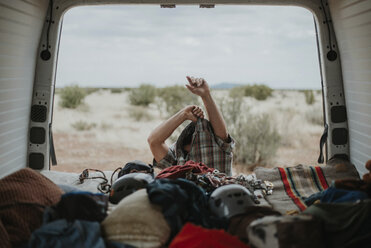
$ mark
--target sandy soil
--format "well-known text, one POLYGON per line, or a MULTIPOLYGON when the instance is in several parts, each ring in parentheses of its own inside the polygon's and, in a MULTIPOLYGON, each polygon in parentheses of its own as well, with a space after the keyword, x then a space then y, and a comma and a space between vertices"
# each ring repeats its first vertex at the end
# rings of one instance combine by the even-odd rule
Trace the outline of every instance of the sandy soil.
MULTIPOLYGON (((136 111, 127 101, 127 92, 117 93, 112 93, 108 90, 101 90, 86 96, 84 104, 75 109, 64 109, 59 106, 59 94, 56 95, 53 122, 53 132, 58 163, 52 170, 75 172, 80 172, 85 168, 95 168, 105 170, 112 170, 123 165, 127 162, 136 159, 149 163, 152 163, 152 156, 146 140, 152 129, 163 121, 162 116, 156 104, 150 105, 147 113, 151 116, 150 120, 137 121, 130 117, 130 112, 136 111), (90 130, 78 130, 72 126, 79 122, 84 126, 91 126, 90 130)), ((312 124, 305 118, 308 112, 321 112, 321 106, 320 95, 316 94, 316 101, 314 105, 306 105, 303 93, 296 91, 275 91, 272 97, 265 101, 260 101, 250 98, 245 98, 245 102, 253 112, 262 112, 269 113, 275 121, 278 130, 282 137, 282 144, 274 158, 267 167, 284 166, 292 166, 300 163, 307 164, 315 164, 319 154, 319 141, 322 130, 321 125, 312 124)), ((245 165, 234 165, 233 169, 234 173, 250 173, 245 165)), ((227 91, 217 91, 215 95, 222 96, 228 93, 227 91)))

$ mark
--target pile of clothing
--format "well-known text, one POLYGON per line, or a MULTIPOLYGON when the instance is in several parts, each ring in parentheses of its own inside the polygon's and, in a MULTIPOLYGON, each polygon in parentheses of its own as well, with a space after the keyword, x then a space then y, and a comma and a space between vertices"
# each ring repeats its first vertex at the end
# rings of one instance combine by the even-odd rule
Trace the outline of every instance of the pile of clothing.
POLYGON ((118 179, 111 185, 109 194, 87 192, 64 186, 55 184, 41 174, 30 169, 23 169, 0 180, 0 239, 4 247, 162 247, 192 247, 318 247, 367 247, 371 238, 371 160, 365 165, 370 172, 361 179, 344 179, 334 181, 329 188, 303 199, 307 207, 304 211, 283 214, 263 202, 265 196, 272 196, 273 185, 269 182, 260 180, 253 176, 245 176, 229 177, 203 164, 190 161, 181 166, 173 166, 163 170, 155 176, 151 167, 137 161, 128 164, 120 171, 118 179))
POLYGON ((260 194, 272 193, 272 185, 267 188, 264 182, 259 181, 253 177, 248 178, 238 177, 229 177, 203 164, 189 161, 182 165, 169 167, 163 170, 154 178, 153 170, 138 162, 126 164, 123 170, 127 167, 138 167, 134 170, 126 169, 111 187, 110 201, 117 204, 113 211, 109 214, 101 224, 104 237, 108 240, 137 247, 249 247, 246 232, 240 232, 240 228, 246 228, 250 222, 263 216, 280 214, 269 207, 263 206, 258 206, 257 196, 252 193, 260 189, 260 194), (137 173, 139 170, 143 173, 153 176, 153 180, 137 173))

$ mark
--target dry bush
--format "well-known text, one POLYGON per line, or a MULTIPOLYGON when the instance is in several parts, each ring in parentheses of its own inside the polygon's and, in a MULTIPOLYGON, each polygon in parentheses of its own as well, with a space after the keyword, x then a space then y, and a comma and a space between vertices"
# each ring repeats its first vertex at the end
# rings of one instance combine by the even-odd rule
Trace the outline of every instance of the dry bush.
POLYGON ((123 89, 119 88, 112 88, 110 89, 111 93, 116 94, 122 93, 123 89))
POLYGON ((239 86, 232 88, 229 92, 229 97, 234 98, 239 98, 245 96, 245 86, 239 86))
POLYGON ((281 146, 290 147, 295 147, 300 145, 300 141, 297 136, 300 135, 301 126, 302 120, 302 116, 300 112, 296 109, 292 107, 278 107, 271 110, 270 113, 273 119, 278 132, 281 136, 280 143, 281 146))
POLYGON ((314 94, 312 90, 305 90, 301 91, 303 92, 305 96, 305 100, 308 105, 313 105, 315 102, 315 98, 314 94))
POLYGON ((60 97, 61 99, 59 103, 61 107, 74 109, 80 105, 83 101, 86 95, 86 93, 85 89, 78 87, 80 86, 75 85, 73 86, 67 86, 61 89, 60 90, 60 97))
POLYGON ((252 167, 259 165, 264 165, 275 155, 280 143, 281 138, 272 122, 272 118, 266 114, 261 115, 250 113, 249 108, 243 105, 243 97, 239 97, 218 99, 218 104, 223 114, 229 132, 236 142, 236 146, 234 151, 235 163, 244 164, 248 165, 252 167))
POLYGON ((178 112, 181 109, 188 105, 197 104, 195 105, 199 104, 198 99, 198 97, 194 95, 185 88, 186 87, 175 85, 177 86, 171 86, 158 89, 158 96, 163 102, 165 106, 166 111, 168 114, 168 116, 171 116, 178 112))
POLYGON ((248 96, 253 97, 258 100, 265 100, 272 95, 273 90, 269 87, 265 85, 257 85, 255 84, 251 86, 245 86, 245 96, 248 96))
POLYGON ((259 115, 255 115, 251 114, 244 118, 243 124, 241 125, 241 129, 239 139, 239 146, 236 152, 238 161, 242 163, 247 164, 254 166, 261 165, 266 165, 269 160, 274 157, 280 144, 280 140, 281 138, 276 129, 272 124, 272 120, 270 116, 266 114, 259 115))
POLYGON ((320 109, 316 109, 312 108, 314 109, 310 109, 305 112, 305 116, 306 120, 315 125, 319 125, 322 126, 324 124, 323 119, 323 111, 320 109))
POLYGON ((83 102, 83 103, 78 106, 77 107, 76 109, 77 111, 86 113, 90 112, 90 108, 88 104, 87 106, 87 104, 83 102))
POLYGON ((113 128, 113 125, 110 123, 102 122, 99 127, 101 127, 99 128, 105 131, 109 130, 113 128))
POLYGON ((130 91, 129 94, 129 98, 130 104, 137 106, 147 106, 150 104, 154 102, 156 94, 156 87, 153 86, 148 84, 141 84, 139 88, 135 88, 130 91))
POLYGON ((258 100, 265 100, 272 95, 273 90, 269 87, 265 85, 259 84, 261 85, 253 84, 255 85, 251 85, 239 86, 234 88, 230 90, 230 97, 238 97, 242 95, 248 97, 252 97, 258 100))
POLYGON ((88 95, 99 91, 100 89, 101 88, 91 87, 86 87, 88 88, 84 88, 86 95, 88 95))
POLYGON ((83 121, 78 121, 76 122, 71 124, 72 127, 78 131, 84 131, 91 130, 91 129, 96 127, 96 124, 94 123, 90 123, 83 121))
POLYGON ((132 106, 132 107, 128 109, 128 113, 130 118, 134 119, 136 121, 148 121, 153 120, 154 117, 149 113, 147 108, 142 106, 132 106))
MULTIPOLYGON (((236 131, 238 130, 241 123, 240 122, 240 117, 244 114, 246 109, 243 102, 243 96, 239 94, 235 94, 233 93, 231 94, 235 96, 233 97, 224 97, 216 99, 218 104, 218 106, 226 122, 228 130, 232 133, 232 130, 236 131)), ((247 111, 248 113, 248 108, 247 111)))

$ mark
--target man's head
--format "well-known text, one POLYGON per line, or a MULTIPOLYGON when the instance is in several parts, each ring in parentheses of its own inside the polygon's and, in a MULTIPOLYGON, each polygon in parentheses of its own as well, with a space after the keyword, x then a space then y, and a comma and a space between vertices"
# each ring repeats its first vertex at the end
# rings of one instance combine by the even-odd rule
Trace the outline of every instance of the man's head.
POLYGON ((182 152, 188 153, 190 152, 191 146, 192 141, 195 130, 196 123, 195 122, 191 122, 182 132, 179 138, 178 139, 177 144, 178 142, 180 143, 176 145, 179 147, 184 151, 182 152))

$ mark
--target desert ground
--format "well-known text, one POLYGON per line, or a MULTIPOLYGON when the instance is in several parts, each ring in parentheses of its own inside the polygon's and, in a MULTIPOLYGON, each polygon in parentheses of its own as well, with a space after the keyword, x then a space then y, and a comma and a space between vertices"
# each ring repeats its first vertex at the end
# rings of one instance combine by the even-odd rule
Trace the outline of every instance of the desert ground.
MULTIPOLYGON (((86 168, 92 168, 104 170, 113 170, 132 160, 141 160, 147 163, 152 163, 152 156, 147 143, 147 138, 152 129, 165 119, 164 114, 157 104, 151 104, 146 110, 146 117, 138 122, 133 115, 136 111, 143 110, 129 104, 127 91, 113 93, 109 90, 101 89, 86 96, 83 104, 76 109, 63 108, 59 105, 60 95, 56 93, 54 101, 53 133, 58 165, 52 166, 51 170, 74 172, 80 172, 86 168)), ((244 102, 253 113, 267 113, 272 119, 281 137, 280 145, 275 156, 270 160, 266 167, 289 166, 300 164, 316 165, 319 152, 319 141, 323 128, 321 123, 322 115, 322 106, 321 95, 317 90, 314 94, 315 102, 311 105, 306 103, 303 92, 295 90, 275 90, 272 96, 266 100, 260 101, 250 97, 244 97, 244 102)), ((251 166, 240 164, 233 164, 233 174, 246 173, 251 173, 251 166)), ((228 90, 213 90, 215 98, 228 96, 228 90)), ((237 143, 239 137, 234 137, 237 143)))

